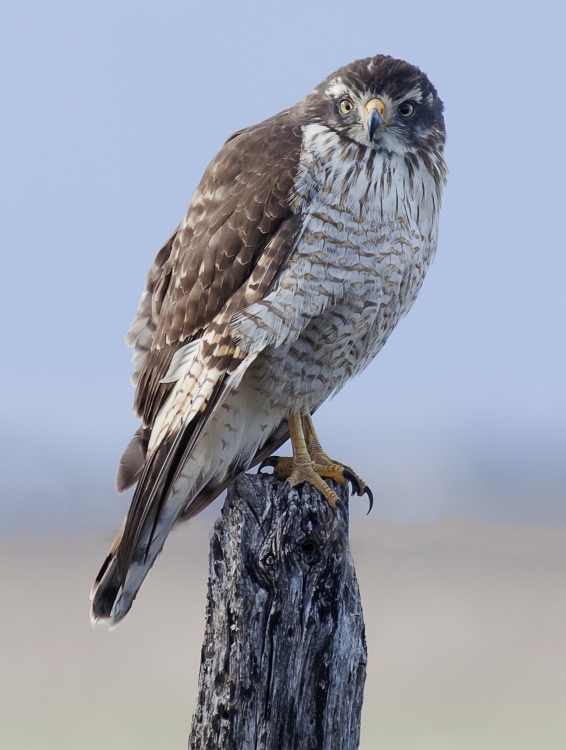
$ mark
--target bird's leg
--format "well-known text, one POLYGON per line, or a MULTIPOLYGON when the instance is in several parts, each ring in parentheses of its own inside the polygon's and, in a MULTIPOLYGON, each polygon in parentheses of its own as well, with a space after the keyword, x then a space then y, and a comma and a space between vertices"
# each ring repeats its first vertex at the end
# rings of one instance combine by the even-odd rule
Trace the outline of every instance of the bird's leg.
POLYGON ((291 487, 307 482, 322 494, 333 508, 337 507, 338 498, 336 494, 316 471, 315 464, 308 451, 303 428, 303 423, 301 415, 295 412, 290 412, 288 416, 288 423, 293 452, 292 470, 287 480, 291 487))
POLYGON ((350 467, 329 458, 323 449, 317 435, 310 415, 302 416, 296 413, 290 412, 288 416, 289 429, 293 450, 293 457, 272 456, 262 462, 258 471, 267 466, 273 467, 273 475, 281 480, 287 479, 292 487, 307 481, 325 496, 331 506, 335 508, 338 498, 322 477, 331 478, 340 484, 350 481, 355 492, 361 496, 367 492, 370 502, 370 511, 373 504, 373 494, 367 485, 350 467))
POLYGON ((280 479, 286 479, 292 487, 307 482, 322 494, 335 510, 338 506, 339 499, 337 495, 315 470, 315 465, 308 452, 303 431, 303 425, 300 414, 295 412, 289 412, 287 420, 288 424, 293 453, 293 458, 273 456, 263 461, 259 468, 259 472, 265 466, 273 466, 273 475, 280 479))
POLYGON ((356 474, 352 468, 342 463, 329 458, 323 449, 317 435, 312 419, 310 415, 303 415, 302 420, 303 432, 307 450, 314 463, 315 470, 319 476, 331 478, 341 484, 347 481, 350 481, 355 492, 359 497, 367 492, 370 502, 370 511, 373 504, 373 495, 371 491, 364 480, 356 474))

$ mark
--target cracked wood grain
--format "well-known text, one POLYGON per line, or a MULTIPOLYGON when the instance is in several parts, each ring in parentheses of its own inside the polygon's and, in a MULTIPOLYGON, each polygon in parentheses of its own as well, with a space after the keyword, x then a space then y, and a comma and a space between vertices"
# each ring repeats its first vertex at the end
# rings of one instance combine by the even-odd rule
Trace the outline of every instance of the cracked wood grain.
POLYGON ((343 505, 337 512, 307 484, 292 490, 268 475, 241 475, 232 483, 211 540, 205 638, 202 651, 198 696, 189 741, 189 750, 354 750, 358 747, 367 655, 360 595, 348 543, 348 490, 336 486, 343 505))

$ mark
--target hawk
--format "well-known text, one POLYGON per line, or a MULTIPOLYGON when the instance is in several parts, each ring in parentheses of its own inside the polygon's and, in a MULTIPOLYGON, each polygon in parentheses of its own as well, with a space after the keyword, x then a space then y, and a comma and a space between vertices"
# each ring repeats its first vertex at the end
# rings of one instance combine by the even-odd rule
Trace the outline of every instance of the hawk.
POLYGON ((318 441, 311 416, 324 401, 369 364, 415 299, 436 249, 441 195, 445 180, 443 104, 424 72, 404 61, 377 54, 338 69, 295 106, 231 135, 206 169, 185 216, 151 265, 137 313, 125 340, 134 350, 135 412, 143 421, 121 458, 117 476, 118 492, 137 484, 127 517, 95 582, 92 594, 92 620, 107 619, 112 626, 124 618, 173 525, 196 515, 216 497, 238 473, 259 463, 273 465, 275 474, 294 486, 308 481, 336 508, 337 498, 324 477, 351 483, 359 495, 369 488, 350 468, 327 457, 318 441), (293 458, 269 457, 290 435, 293 458))

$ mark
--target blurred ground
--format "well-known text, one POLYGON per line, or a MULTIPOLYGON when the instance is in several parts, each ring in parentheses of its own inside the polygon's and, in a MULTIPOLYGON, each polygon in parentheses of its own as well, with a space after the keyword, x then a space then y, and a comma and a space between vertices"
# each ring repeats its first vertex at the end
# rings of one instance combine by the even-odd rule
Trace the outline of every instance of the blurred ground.
MULTIPOLYGON (((370 659, 362 731, 362 750, 563 750, 566 746, 566 529, 481 525, 461 520, 427 526, 393 527, 371 522, 353 524, 351 539, 364 605, 370 659)), ((0 574, 3 606, 0 689, 0 750, 169 750, 185 748, 196 690, 204 616, 208 542, 212 524, 197 521, 174 534, 128 618, 114 633, 89 627, 87 597, 91 582, 111 542, 110 536, 14 537, 1 539, 0 574)))

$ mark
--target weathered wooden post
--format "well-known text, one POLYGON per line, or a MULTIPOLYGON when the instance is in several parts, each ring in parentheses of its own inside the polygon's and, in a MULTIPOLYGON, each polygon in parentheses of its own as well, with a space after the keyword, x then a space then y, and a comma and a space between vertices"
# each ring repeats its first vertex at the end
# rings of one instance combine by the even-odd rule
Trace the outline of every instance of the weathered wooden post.
POLYGON ((189 750, 353 750, 358 749, 367 653, 360 596, 348 543, 348 491, 337 487, 343 506, 335 512, 309 484, 292 491, 269 475, 240 475, 231 486, 211 540, 206 631, 202 652, 198 697, 189 740, 189 750))

